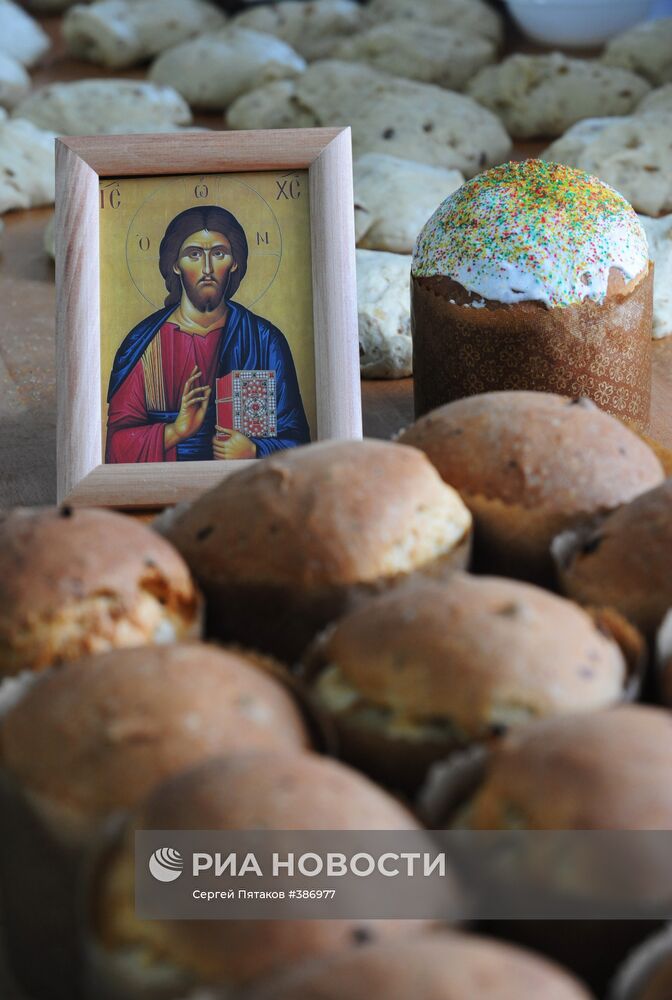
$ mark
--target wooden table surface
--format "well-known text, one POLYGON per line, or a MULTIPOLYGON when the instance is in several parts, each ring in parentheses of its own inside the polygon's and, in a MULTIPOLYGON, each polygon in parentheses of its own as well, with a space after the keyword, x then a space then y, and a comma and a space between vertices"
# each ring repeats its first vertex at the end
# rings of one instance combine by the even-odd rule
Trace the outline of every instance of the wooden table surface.
MULTIPOLYGON (((4 216, 5 230, 0 236, 0 506, 55 503, 56 494, 55 445, 55 295, 53 263, 43 250, 43 233, 53 211, 49 208, 8 213, 4 216)), ((393 381, 364 381, 362 385, 365 435, 386 439, 412 420, 412 378, 393 381)), ((672 449, 672 338, 654 343, 653 394, 651 436, 672 449)), ((143 70, 110 73, 98 67, 65 58, 59 36, 59 17, 40 19, 55 43, 33 75, 34 84, 91 77, 143 77, 143 70)), ((224 120, 218 115, 198 116, 198 123, 221 129, 224 120)), ((542 145, 519 147, 519 156, 537 153, 542 145)))

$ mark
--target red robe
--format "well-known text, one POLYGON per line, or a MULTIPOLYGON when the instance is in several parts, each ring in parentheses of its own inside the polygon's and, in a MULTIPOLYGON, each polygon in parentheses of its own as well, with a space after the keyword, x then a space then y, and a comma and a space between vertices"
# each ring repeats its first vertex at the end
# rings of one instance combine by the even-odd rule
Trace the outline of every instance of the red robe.
MULTIPOLYGON (((150 422, 146 400, 144 371, 142 361, 138 361, 108 404, 107 462, 126 463, 176 461, 176 447, 164 449, 164 423, 150 422)), ((162 365, 166 410, 179 410, 185 383, 196 364, 202 375, 196 384, 210 385, 214 397, 219 347, 222 333, 221 327, 211 331, 205 336, 183 332, 175 323, 167 321, 160 327, 162 365)))

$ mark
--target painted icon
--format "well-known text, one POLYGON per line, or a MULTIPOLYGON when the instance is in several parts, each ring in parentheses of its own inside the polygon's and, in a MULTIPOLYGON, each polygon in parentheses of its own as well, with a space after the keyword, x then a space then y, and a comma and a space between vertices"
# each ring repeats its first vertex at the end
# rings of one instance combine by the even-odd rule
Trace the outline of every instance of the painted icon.
MULTIPOLYGON (((208 177, 193 186, 192 204, 172 216, 160 235, 154 210, 163 201, 163 218, 178 199, 166 198, 166 185, 144 197, 128 222, 125 243, 128 290, 145 315, 120 337, 115 294, 107 294, 104 329, 116 345, 107 383, 105 434, 105 462, 129 463, 252 459, 311 441, 311 432, 294 355, 298 354, 305 385, 313 350, 309 296, 297 294, 296 266, 285 276, 280 265, 291 241, 308 243, 299 253, 309 265, 309 229, 300 223, 292 227, 288 215, 281 221, 260 193, 238 180, 241 189, 251 192, 246 200, 238 190, 235 202, 247 206, 248 217, 265 204, 265 217, 247 233, 232 203, 232 178, 223 178, 219 188, 208 177), (263 306, 284 318, 293 331, 293 348, 279 325, 261 310, 263 306), (241 299, 252 264, 255 272, 247 298, 254 310, 241 299), (203 193, 214 189, 219 198, 204 204, 203 193), (298 304, 296 317, 289 307, 294 296, 298 304), (147 315, 147 304, 160 305, 147 315)), ((109 230, 109 212, 104 193, 101 199, 101 251, 104 243, 103 215, 109 230)), ((310 287, 310 266, 297 285, 310 287)), ((114 189, 122 206, 124 192, 119 181, 114 189)), ((101 263, 101 291, 106 288, 104 268, 101 263)), ((314 385, 307 384, 308 396, 314 397, 314 385)))

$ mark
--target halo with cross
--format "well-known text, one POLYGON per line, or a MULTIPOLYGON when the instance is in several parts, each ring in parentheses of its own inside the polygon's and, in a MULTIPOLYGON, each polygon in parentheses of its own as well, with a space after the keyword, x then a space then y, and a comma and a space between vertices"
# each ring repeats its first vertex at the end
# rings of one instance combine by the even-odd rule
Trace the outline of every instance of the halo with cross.
POLYGON ((162 307, 166 294, 166 288, 159 270, 159 246, 168 225, 175 216, 188 208, 204 205, 219 205, 232 213, 242 225, 248 241, 248 260, 247 273, 235 295, 236 301, 249 308, 265 295, 277 276, 282 256, 282 233, 276 216, 266 199, 245 180, 236 175, 192 175, 164 178, 143 201, 131 219, 126 235, 125 254, 129 274, 137 291, 154 310, 162 307))

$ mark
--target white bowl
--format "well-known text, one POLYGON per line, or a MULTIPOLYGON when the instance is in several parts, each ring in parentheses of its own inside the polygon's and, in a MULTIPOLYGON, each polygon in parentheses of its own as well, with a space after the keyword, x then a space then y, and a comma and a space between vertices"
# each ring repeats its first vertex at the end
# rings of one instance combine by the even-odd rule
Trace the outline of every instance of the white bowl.
POLYGON ((505 0, 514 20, 526 35, 534 40, 550 46, 565 46, 575 48, 592 48, 602 44, 615 35, 636 23, 646 19, 651 7, 651 0, 505 0))

